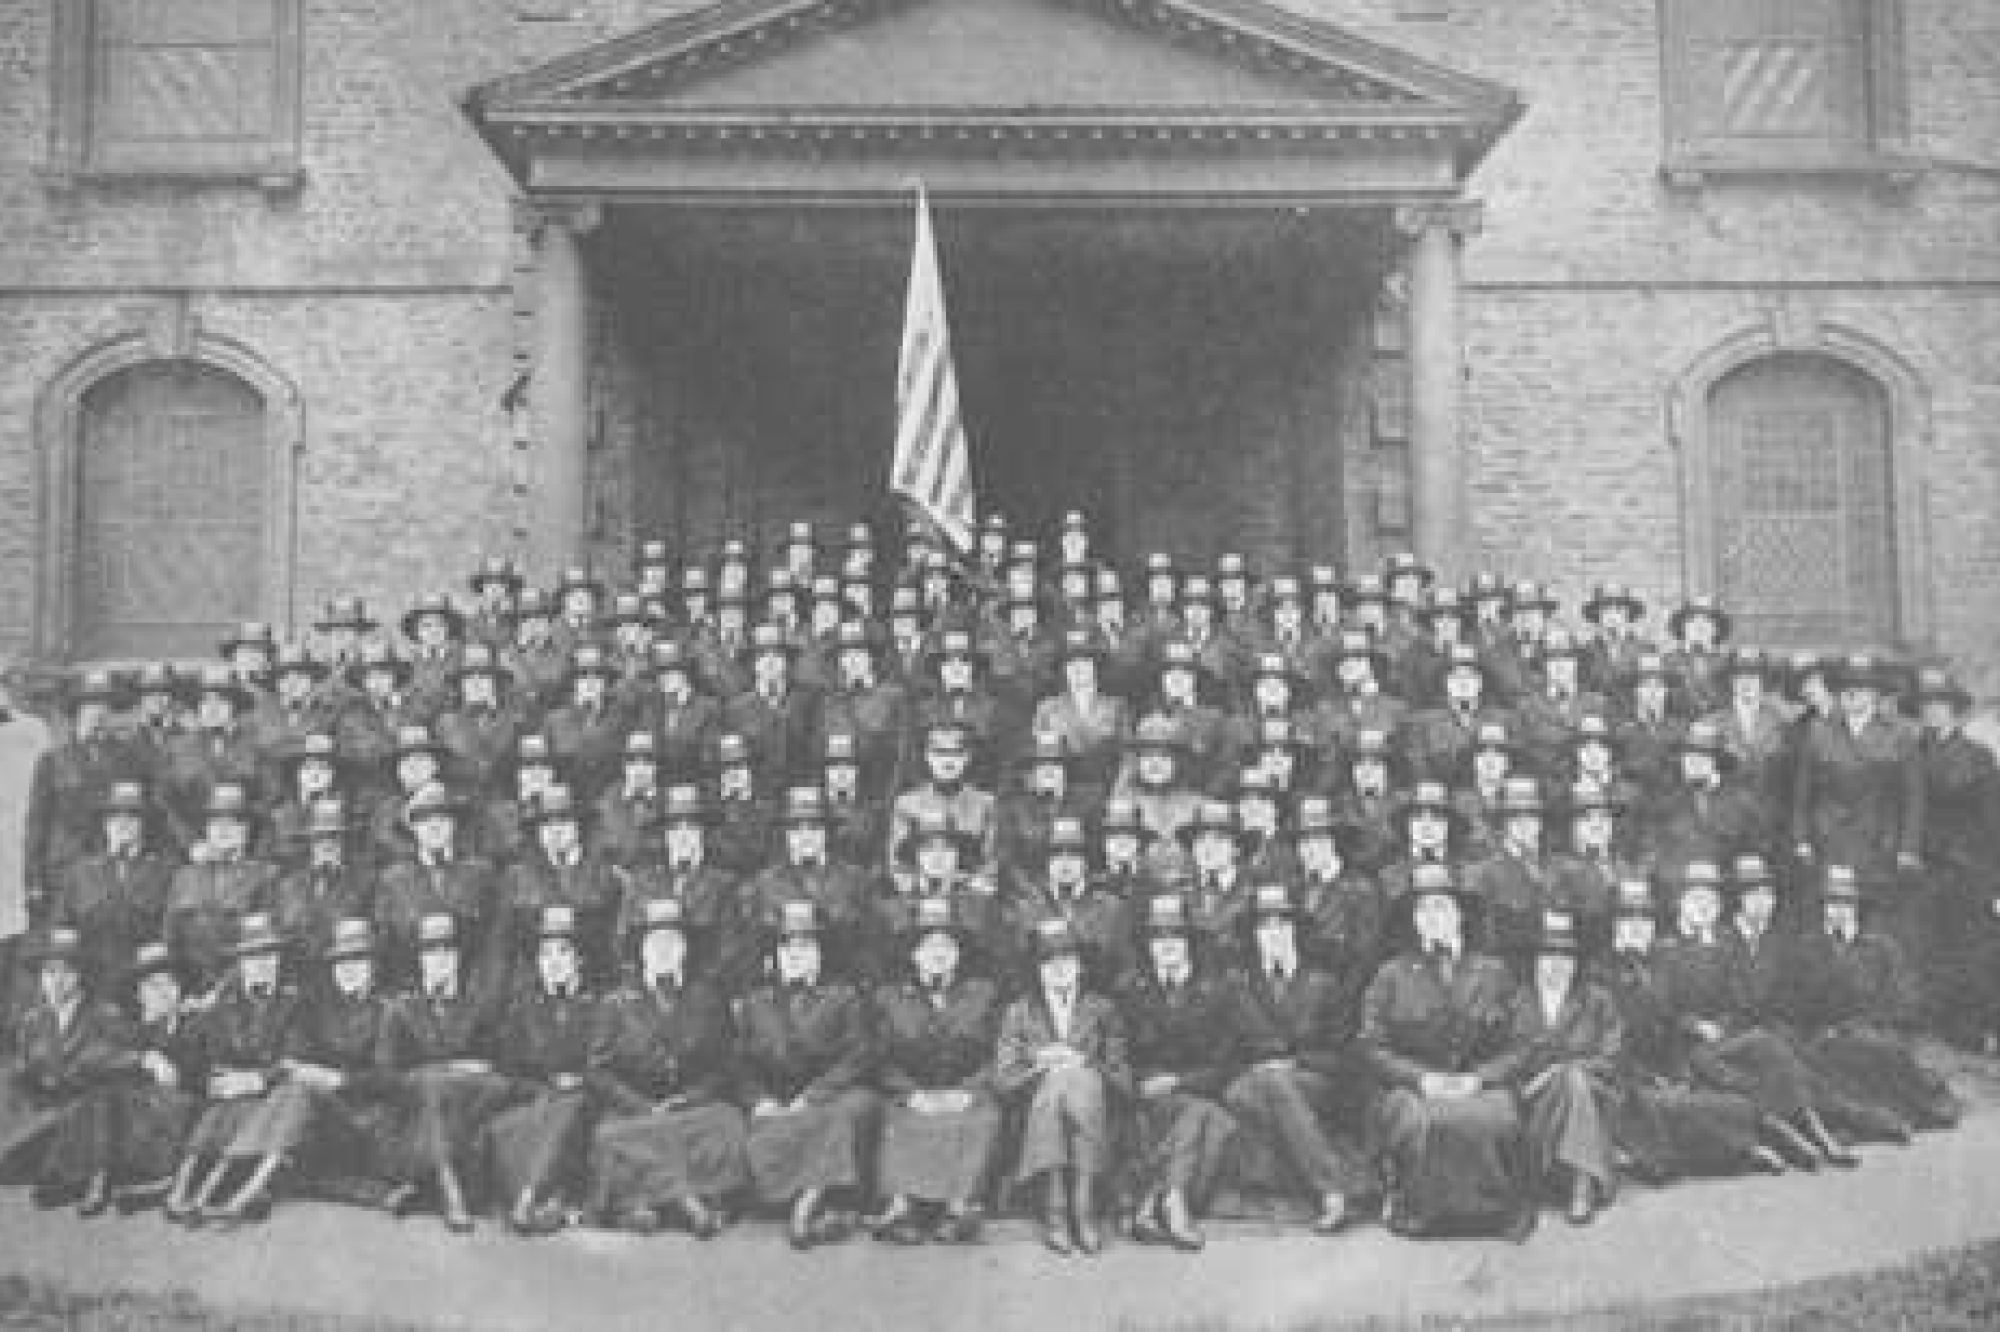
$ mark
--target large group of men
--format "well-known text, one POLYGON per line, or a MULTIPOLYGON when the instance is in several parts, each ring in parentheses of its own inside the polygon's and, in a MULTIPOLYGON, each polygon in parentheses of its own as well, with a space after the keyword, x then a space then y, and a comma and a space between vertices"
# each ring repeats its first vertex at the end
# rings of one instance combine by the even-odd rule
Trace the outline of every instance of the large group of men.
POLYGON ((1995 1033, 1995 759, 1962 731, 1972 700, 1944 668, 1865 655, 1776 657, 1734 643, 1727 609, 1695 597, 1658 619, 1626 588, 1604 584, 1570 618, 1541 585, 1484 574, 1455 589, 1408 555, 1374 572, 1254 572, 1240 555, 1195 570, 1159 553, 1120 574, 1072 513, 1046 550, 988 519, 963 560, 914 527, 882 559, 866 524, 828 540, 800 523, 770 552, 736 542, 678 561, 654 541, 616 587, 579 568, 545 593, 499 557, 383 625, 354 597, 333 600, 302 642, 245 624, 207 665, 82 671, 35 775, 24 852, 30 923, 10 1010, 0 1169, 43 1204, 232 1229, 301 1194, 543 1235, 576 1223, 713 1235, 739 1214, 770 1210, 801 1248, 864 1230, 887 1242, 971 1242, 994 1210, 1025 1209, 1056 1254, 1097 1253, 1108 1231, 1192 1251, 1220 1197, 1334 1232, 1372 1215, 1400 1234, 1526 1233, 1546 1204, 1586 1223, 1629 1181, 1856 1165, 1856 1143, 1894 1143, 1955 1122, 1954 1094, 1916 1055, 1922 1032, 1989 1048, 1995 1033))

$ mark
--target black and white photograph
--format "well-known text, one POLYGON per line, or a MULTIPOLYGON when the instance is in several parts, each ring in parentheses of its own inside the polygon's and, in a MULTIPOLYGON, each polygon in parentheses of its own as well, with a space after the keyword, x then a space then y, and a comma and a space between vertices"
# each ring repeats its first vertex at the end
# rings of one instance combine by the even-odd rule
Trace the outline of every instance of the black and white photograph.
POLYGON ((21 1332, 903 1332, 1862 1332, 2000 1329, 2000 0, 0 0, 0 1327, 21 1332))

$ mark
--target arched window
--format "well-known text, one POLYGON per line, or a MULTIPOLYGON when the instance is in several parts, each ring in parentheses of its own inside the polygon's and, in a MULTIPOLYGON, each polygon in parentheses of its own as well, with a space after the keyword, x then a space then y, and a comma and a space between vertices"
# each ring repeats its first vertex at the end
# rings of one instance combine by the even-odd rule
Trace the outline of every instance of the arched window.
POLYGON ((135 365, 101 378, 84 393, 80 406, 75 466, 72 651, 84 659, 196 656, 212 654, 220 630, 237 620, 262 617, 268 604, 268 535, 273 483, 265 404, 256 389, 223 370, 191 360, 162 360, 135 365))
POLYGON ((1896 487, 1891 472, 1889 403, 1882 387, 1865 373, 1831 356, 1780 353, 1745 364, 1717 381, 1708 397, 1716 588, 1737 619, 1740 639, 1773 646, 1887 644, 1899 637, 1896 487))

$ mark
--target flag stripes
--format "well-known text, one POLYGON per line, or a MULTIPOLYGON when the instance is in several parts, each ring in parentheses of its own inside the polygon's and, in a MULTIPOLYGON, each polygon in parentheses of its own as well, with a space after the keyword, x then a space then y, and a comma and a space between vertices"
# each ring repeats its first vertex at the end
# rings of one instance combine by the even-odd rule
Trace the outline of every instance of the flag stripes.
POLYGON ((972 548, 976 506, 967 444, 950 350, 946 307, 927 197, 919 190, 915 237, 898 371, 896 441, 891 473, 893 491, 911 500, 960 552, 972 548))

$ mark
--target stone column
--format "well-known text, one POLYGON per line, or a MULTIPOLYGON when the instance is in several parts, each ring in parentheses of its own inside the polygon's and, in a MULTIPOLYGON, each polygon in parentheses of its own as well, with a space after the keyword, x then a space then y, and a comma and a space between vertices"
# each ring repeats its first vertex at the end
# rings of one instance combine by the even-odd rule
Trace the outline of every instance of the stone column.
POLYGON ((534 256, 533 328, 528 388, 532 451, 529 467, 529 577, 552 578, 584 558, 587 534, 589 463, 590 292, 580 241, 599 221, 594 207, 544 207, 535 209, 532 233, 534 256))
POLYGON ((1409 447, 1414 545, 1418 554, 1437 569, 1441 578, 1456 581, 1467 574, 1472 551, 1463 426, 1464 356, 1460 312, 1462 242, 1478 230, 1482 213, 1477 203, 1455 200, 1400 207, 1395 212, 1396 229, 1409 243, 1407 255, 1409 331, 1407 352, 1410 376, 1409 447))

